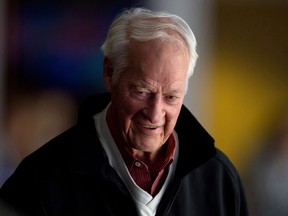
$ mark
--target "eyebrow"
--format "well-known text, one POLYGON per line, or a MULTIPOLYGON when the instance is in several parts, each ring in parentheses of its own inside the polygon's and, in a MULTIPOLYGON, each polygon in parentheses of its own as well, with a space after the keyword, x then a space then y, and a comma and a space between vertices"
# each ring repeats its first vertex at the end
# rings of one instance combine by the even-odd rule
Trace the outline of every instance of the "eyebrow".
MULTIPOLYGON (((131 84, 131 88, 141 88, 146 89, 151 92, 154 93, 158 92, 157 91, 157 89, 153 87, 152 88, 148 85, 142 83, 139 83, 135 84, 131 84)), ((181 90, 179 89, 173 89, 166 92, 161 93, 164 94, 174 94, 178 95, 176 94, 181 94, 181 90)))
POLYGON ((141 88, 146 89, 153 92, 156 92, 156 88, 154 87, 151 88, 149 85, 141 83, 137 83, 135 84, 131 84, 131 88, 141 88))

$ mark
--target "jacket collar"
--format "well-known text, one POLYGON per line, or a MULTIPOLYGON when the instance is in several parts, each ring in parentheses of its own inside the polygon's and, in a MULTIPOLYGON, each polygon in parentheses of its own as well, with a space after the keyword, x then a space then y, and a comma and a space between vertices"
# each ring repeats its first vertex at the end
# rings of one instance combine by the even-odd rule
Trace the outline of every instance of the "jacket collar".
POLYGON ((214 140, 187 108, 183 104, 181 110, 175 129, 178 135, 179 141, 179 157, 177 166, 176 171, 176 176, 182 177, 192 170, 198 167, 210 159, 216 154, 216 150, 214 146, 214 140))

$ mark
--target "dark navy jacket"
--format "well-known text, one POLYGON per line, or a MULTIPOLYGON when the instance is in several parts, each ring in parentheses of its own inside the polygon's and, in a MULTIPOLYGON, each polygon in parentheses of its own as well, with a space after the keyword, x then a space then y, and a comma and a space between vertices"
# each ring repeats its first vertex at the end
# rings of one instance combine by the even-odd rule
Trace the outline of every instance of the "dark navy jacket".
MULTIPOLYGON (((3 185, 0 191, 0 196, 3 205, 29 216, 55 215, 104 216, 120 216, 127 215, 138 216, 133 200, 123 182, 110 165, 98 139, 93 119, 93 115, 103 110, 111 99, 105 94, 96 96, 83 105, 77 124, 41 147, 23 160, 12 175, 3 185)), ((185 106, 183 106, 175 129, 179 139, 179 158, 174 179, 159 205, 156 216, 248 216, 247 207, 241 181, 237 172, 227 157, 220 151, 214 147, 214 140, 198 122, 185 106)))

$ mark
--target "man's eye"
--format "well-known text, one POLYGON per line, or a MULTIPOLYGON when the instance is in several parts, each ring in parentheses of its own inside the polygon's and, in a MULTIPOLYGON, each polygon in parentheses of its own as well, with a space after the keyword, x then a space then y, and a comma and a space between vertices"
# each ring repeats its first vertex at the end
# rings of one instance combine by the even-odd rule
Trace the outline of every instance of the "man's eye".
POLYGON ((149 92, 142 90, 135 90, 134 93, 137 97, 145 97, 150 94, 149 93, 149 92))
POLYGON ((172 95, 169 95, 165 97, 170 101, 176 100, 177 98, 177 97, 172 95))
POLYGON ((180 100, 178 99, 181 99, 177 96, 171 95, 167 95, 166 98, 167 103, 172 104, 178 104, 180 100))
POLYGON ((146 95, 147 93, 148 92, 141 91, 137 91, 137 94, 140 95, 146 95))

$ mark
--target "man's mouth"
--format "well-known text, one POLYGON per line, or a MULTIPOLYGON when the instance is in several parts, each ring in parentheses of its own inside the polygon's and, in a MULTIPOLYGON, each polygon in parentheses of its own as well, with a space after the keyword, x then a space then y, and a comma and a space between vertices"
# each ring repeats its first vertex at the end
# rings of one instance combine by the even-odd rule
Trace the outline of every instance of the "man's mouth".
POLYGON ((159 126, 151 125, 143 125, 144 128, 151 129, 155 129, 159 126))

